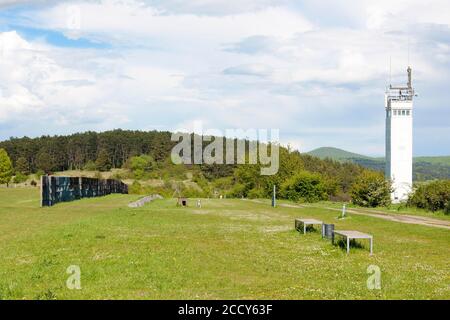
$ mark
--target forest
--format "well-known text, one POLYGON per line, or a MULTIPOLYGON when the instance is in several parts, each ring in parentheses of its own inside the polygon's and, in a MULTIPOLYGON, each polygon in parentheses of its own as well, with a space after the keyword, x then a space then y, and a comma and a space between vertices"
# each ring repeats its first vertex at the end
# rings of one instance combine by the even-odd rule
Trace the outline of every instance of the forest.
MULTIPOLYGON (((11 163, 11 175, 15 175, 13 182, 21 182, 18 176, 26 178, 33 173, 37 175, 70 170, 96 171, 100 177, 102 172, 115 172, 112 178, 128 180, 131 193, 159 193, 165 196, 173 196, 174 189, 188 197, 208 197, 220 195, 231 197, 265 198, 270 197, 275 186, 281 198, 297 201, 313 202, 322 200, 349 201, 359 205, 373 207, 390 205, 391 184, 384 179, 383 173, 351 162, 342 162, 328 158, 323 159, 280 145, 279 170, 275 175, 260 175, 261 164, 210 164, 174 165, 171 160, 171 150, 179 141, 171 141, 171 132, 117 130, 98 133, 94 132, 79 133, 66 136, 44 136, 36 138, 11 138, 0 143, 0 150, 5 150, 3 158, 8 158, 11 163), (148 182, 156 179, 162 183, 156 186, 148 182)), ((440 192, 438 206, 432 211, 444 209, 449 212, 448 192, 440 192)), ((203 150, 210 142, 203 139, 203 150)), ((3 161, 3 167, 8 168, 8 161, 3 161)), ((6 177, 2 183, 9 183, 6 177)), ((425 200, 433 204, 435 200, 425 200)), ((248 147, 250 141, 244 141, 248 147)), ((448 184, 443 188, 448 191, 448 184)), ((224 155, 226 150, 224 142, 224 155)))
MULTIPOLYGON (((26 174, 41 172, 48 173, 69 170, 93 170, 106 171, 115 168, 129 167, 128 159, 144 155, 149 157, 156 163, 158 168, 169 166, 170 151, 177 142, 171 141, 171 133, 154 131, 129 131, 121 129, 99 133, 93 132, 78 133, 66 136, 44 136, 36 138, 11 138, 6 141, 0 142, 0 148, 5 149, 10 158, 16 171, 26 174)), ((328 159, 324 160, 283 147, 280 147, 280 170, 275 176, 265 177, 259 177, 259 166, 249 165, 225 165, 191 165, 201 172, 202 177, 210 181, 215 179, 233 176, 245 195, 249 192, 258 193, 265 193, 274 182, 280 187, 283 181, 297 172, 304 171, 320 174, 326 182, 326 187, 331 193, 336 194, 347 192, 355 176, 365 170, 359 165, 348 163, 341 163, 328 159), (249 174, 254 177, 249 180, 249 174)))

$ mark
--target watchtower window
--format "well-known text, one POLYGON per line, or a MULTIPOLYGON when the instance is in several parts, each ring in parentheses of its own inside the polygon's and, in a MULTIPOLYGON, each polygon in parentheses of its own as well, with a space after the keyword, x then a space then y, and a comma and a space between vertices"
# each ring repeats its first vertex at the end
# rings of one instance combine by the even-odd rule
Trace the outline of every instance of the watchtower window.
POLYGON ((410 110, 406 110, 406 115, 409 116, 410 114, 410 110))
POLYGON ((406 111, 404 110, 402 110, 402 114, 403 116, 406 115, 406 111))
POLYGON ((394 110, 394 116, 398 115, 397 114, 397 110, 394 110))

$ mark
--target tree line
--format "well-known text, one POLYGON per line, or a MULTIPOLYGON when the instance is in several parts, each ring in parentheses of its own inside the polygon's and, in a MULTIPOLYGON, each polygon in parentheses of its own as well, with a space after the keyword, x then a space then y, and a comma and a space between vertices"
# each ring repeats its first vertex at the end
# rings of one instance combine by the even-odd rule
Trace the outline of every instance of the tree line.
MULTIPOLYGON (((193 173, 193 180, 203 191, 183 190, 185 195, 198 196, 212 196, 218 190, 227 197, 270 198, 274 185, 278 191, 279 197, 295 201, 313 202, 323 200, 349 201, 362 206, 385 206, 390 204, 391 186, 381 172, 365 168, 358 164, 318 158, 280 145, 279 152, 279 171, 274 175, 265 176, 260 174, 261 165, 242 164, 238 165, 227 164, 174 165, 171 161, 171 152, 177 141, 171 141, 171 132, 118 130, 99 133, 93 132, 80 133, 64 136, 44 136, 36 138, 11 138, 0 143, 0 184, 8 184, 14 174, 17 182, 30 173, 48 173, 73 169, 107 171, 113 168, 122 168, 131 174, 125 178, 131 178, 135 181, 156 178, 164 180, 167 187, 167 194, 173 193, 169 181, 171 175, 177 175, 178 180, 183 180, 187 171, 193 173)), ((435 185, 419 191, 408 204, 433 210, 449 209, 449 186, 447 181, 440 187, 438 204, 432 191, 437 189, 435 185)), ((134 189, 141 190, 137 182, 134 189)), ((203 148, 210 142, 204 141, 203 148)))
POLYGON ((82 170, 86 165, 97 163, 100 170, 107 170, 111 168, 120 168, 131 157, 135 155, 147 154, 152 156, 157 161, 165 160, 173 146, 170 132, 145 131, 131 131, 119 129, 100 133, 92 132, 78 133, 66 136, 44 136, 36 138, 25 137, 21 138, 11 138, 6 141, 0 142, 0 148, 5 149, 12 161, 14 168, 18 167, 20 171, 26 174, 40 171, 49 172, 69 170, 82 170))

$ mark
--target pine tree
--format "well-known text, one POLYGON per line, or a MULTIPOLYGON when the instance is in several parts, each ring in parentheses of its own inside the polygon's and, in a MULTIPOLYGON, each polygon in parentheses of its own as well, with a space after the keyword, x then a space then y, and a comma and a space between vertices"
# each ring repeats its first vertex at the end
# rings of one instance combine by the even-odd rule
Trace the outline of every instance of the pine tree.
POLYGON ((52 157, 46 151, 42 151, 40 152, 39 152, 36 158, 36 164, 37 168, 43 171, 48 174, 49 173, 51 173, 54 167, 54 161, 52 157))
POLYGON ((8 186, 13 174, 13 168, 12 163, 7 153, 4 149, 0 149, 0 184, 5 184, 8 186))
POLYGON ((22 174, 27 175, 30 173, 30 169, 29 164, 26 158, 22 156, 18 158, 16 163, 15 170, 17 173, 21 173, 22 174))
POLYGON ((111 167, 111 163, 108 152, 106 149, 101 149, 98 155, 97 159, 95 163, 98 170, 101 171, 108 171, 111 167))

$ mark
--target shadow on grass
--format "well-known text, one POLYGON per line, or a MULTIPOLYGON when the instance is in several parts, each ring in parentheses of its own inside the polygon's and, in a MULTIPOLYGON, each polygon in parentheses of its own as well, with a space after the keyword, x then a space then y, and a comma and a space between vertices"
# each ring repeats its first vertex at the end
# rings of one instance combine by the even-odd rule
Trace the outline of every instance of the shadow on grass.
MULTIPOLYGON (((311 225, 308 225, 306 228, 306 233, 317 233, 321 234, 321 232, 320 228, 315 228, 311 225)), ((297 231, 301 234, 303 234, 303 226, 299 226, 301 227, 296 228, 296 232, 297 231)))
MULTIPOLYGON (((355 249, 353 248, 360 249, 365 249, 366 247, 361 242, 357 242, 355 239, 351 239, 353 240, 350 240, 350 249, 355 249)), ((335 241, 335 245, 339 246, 341 249, 346 250, 347 247, 346 246, 347 244, 345 239, 341 238, 336 240, 335 241)))

